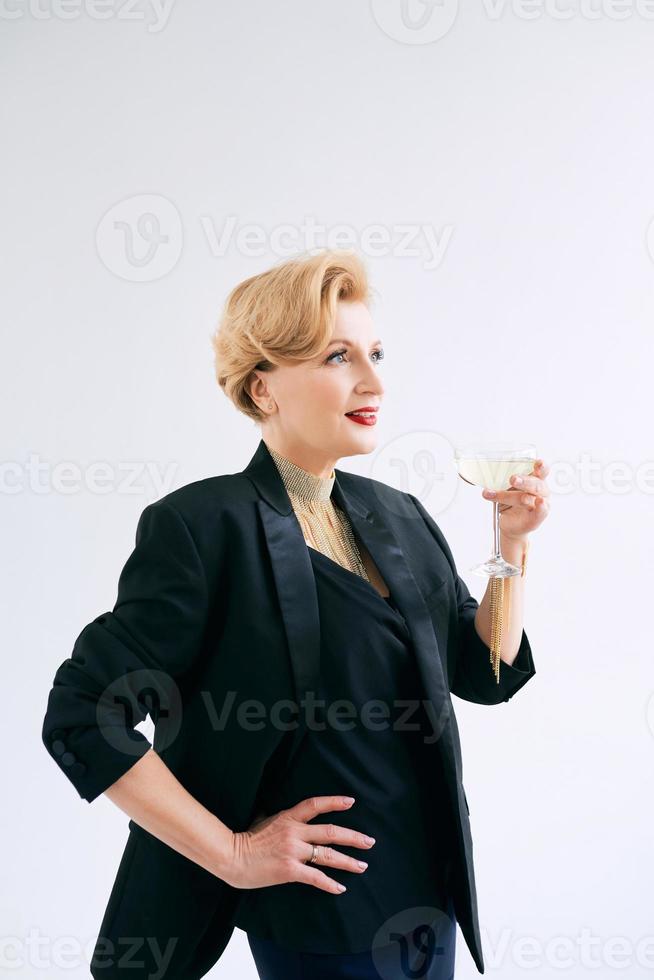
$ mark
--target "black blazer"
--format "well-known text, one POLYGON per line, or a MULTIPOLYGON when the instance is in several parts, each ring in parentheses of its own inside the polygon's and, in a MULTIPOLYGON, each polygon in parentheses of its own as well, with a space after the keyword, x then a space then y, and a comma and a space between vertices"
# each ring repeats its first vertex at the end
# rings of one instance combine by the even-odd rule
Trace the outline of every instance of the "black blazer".
MULTIPOLYGON (((263 439, 244 471, 193 481, 145 507, 138 522, 135 547, 121 571, 115 607, 87 624, 77 638, 71 654, 56 670, 42 729, 44 746, 82 798, 91 803, 151 748, 147 739, 135 726, 150 714, 155 725, 154 748, 190 793, 235 831, 247 830, 254 817, 258 785, 282 724, 301 732, 306 713, 292 710, 309 691, 319 691, 320 629, 314 575, 306 545, 282 479, 263 439)), ((530 645, 524 630, 518 656, 512 667, 501 661, 499 685, 492 674, 489 649, 473 627, 478 604, 457 572, 452 553, 438 525, 415 497, 380 482, 337 469, 332 498, 347 514, 357 535, 372 556, 409 627, 435 726, 434 750, 440 752, 446 779, 447 799, 457 830, 456 917, 479 972, 483 973, 468 805, 463 785, 460 740, 450 695, 487 706, 508 701, 535 673, 530 645)), ((129 833, 98 936, 90 974, 97 978, 145 978, 158 969, 160 976, 190 980, 204 976, 221 956, 233 932, 233 914, 242 891, 227 884, 129 820, 129 833)))

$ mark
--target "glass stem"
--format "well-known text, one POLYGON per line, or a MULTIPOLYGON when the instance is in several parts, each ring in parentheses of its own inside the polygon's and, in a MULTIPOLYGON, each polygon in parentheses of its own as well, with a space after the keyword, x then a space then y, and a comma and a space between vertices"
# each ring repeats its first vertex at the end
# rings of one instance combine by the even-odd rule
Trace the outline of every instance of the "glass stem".
POLYGON ((497 560, 503 559, 500 550, 500 534, 499 511, 499 506, 496 500, 493 503, 493 558, 497 560))

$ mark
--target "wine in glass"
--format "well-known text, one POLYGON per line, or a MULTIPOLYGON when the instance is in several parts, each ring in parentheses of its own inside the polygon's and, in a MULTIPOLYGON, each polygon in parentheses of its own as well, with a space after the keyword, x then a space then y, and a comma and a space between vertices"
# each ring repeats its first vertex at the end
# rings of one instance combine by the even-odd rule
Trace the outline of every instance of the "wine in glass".
MULTIPOLYGON (((455 463, 460 477, 467 483, 492 490, 501 491, 511 489, 510 479, 514 475, 526 475, 531 473, 536 459, 536 447, 532 444, 488 442, 457 447, 454 453, 455 463)), ((497 500, 493 500, 493 553, 488 560, 470 569, 473 573, 492 578, 506 578, 521 574, 520 568, 506 561, 501 555, 500 546, 499 508, 497 500)))

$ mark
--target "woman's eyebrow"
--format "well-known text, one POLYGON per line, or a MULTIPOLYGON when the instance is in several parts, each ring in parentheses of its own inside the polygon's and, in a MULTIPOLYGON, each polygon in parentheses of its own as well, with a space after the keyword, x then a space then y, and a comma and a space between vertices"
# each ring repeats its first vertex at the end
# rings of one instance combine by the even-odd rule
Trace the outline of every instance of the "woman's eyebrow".
MULTIPOLYGON (((357 345, 352 344, 349 340, 342 338, 335 338, 330 341, 330 345, 336 343, 340 343, 346 346, 351 347, 357 345)), ((380 345, 382 344, 381 338, 374 341, 371 346, 380 345)))

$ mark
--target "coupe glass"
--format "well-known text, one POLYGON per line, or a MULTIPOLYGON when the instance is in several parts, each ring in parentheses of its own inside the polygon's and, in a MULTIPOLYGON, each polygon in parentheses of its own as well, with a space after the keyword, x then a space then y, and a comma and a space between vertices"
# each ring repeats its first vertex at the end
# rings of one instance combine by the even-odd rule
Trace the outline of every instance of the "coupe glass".
MULTIPOLYGON (((455 463, 459 476, 466 482, 472 485, 502 492, 511 488, 510 480, 513 475, 529 475, 532 471, 537 457, 535 445, 529 444, 489 442, 456 447, 454 453, 455 463)), ((488 560, 471 568, 470 571, 489 578, 506 578, 522 574, 520 568, 504 560, 500 550, 499 502, 493 500, 493 553, 488 560)))

